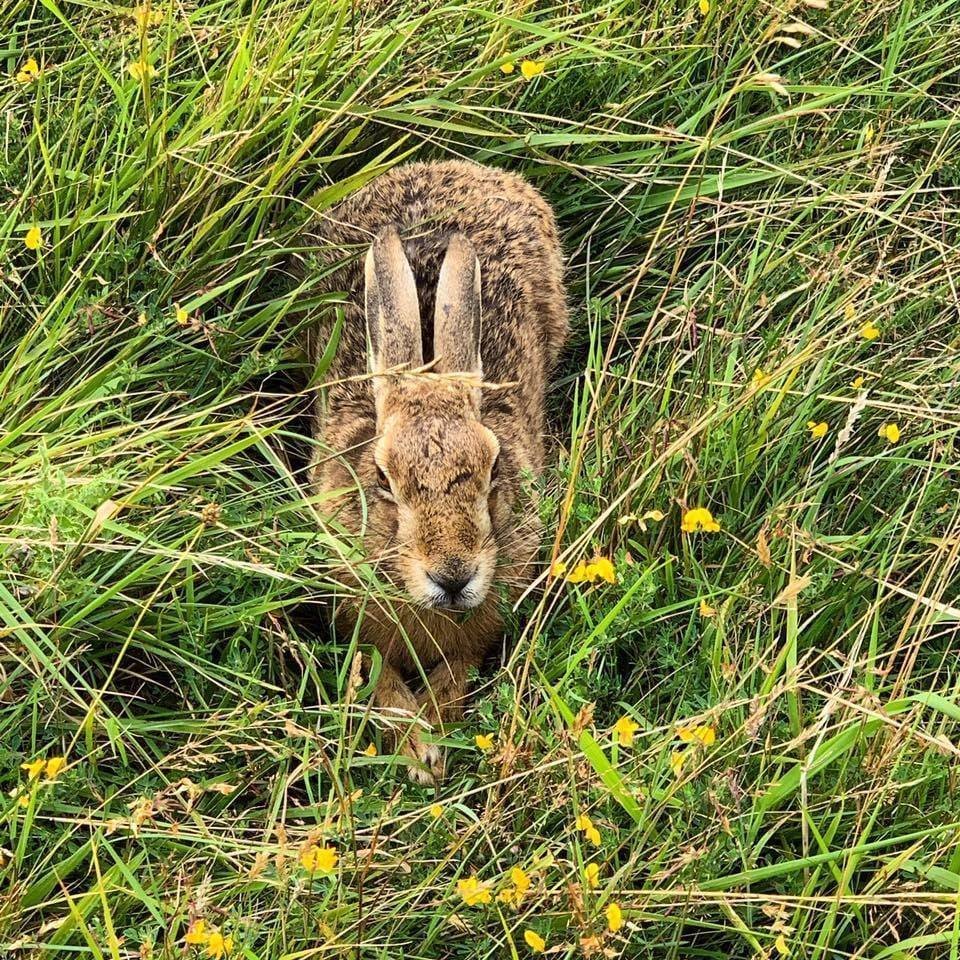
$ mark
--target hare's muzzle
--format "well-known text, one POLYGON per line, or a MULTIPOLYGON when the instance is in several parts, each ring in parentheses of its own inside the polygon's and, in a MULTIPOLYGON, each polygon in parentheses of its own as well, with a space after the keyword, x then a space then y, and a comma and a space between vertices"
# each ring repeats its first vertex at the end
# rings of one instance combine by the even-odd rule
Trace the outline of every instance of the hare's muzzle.
POLYGON ((477 605, 483 600, 486 590, 481 582, 476 565, 471 567, 461 561, 446 565, 440 570, 426 572, 429 594, 433 606, 450 609, 469 609, 477 605))

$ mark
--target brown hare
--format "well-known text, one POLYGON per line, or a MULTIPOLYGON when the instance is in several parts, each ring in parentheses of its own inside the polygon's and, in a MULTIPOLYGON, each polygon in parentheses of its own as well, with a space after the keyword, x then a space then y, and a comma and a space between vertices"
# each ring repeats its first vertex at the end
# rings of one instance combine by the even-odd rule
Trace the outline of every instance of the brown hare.
MULTIPOLYGON (((541 472, 544 455, 544 390, 568 329, 559 239, 552 210, 535 189, 519 176, 467 162, 414 163, 389 171, 343 202, 325 218, 320 234, 321 257, 337 261, 326 288, 347 293, 340 341, 316 410, 315 431, 321 449, 311 471, 316 488, 330 496, 336 520, 362 538, 367 557, 404 594, 391 611, 371 599, 364 610, 360 638, 383 655, 374 702, 395 715, 421 715, 403 737, 412 779, 427 783, 443 774, 442 756, 425 727, 460 718, 465 703, 468 676, 502 634, 502 606, 530 583, 541 532, 527 482, 541 472)), ((359 601, 341 605, 338 626, 352 630, 359 615, 359 601)), ((329 315, 319 322, 318 349, 326 348, 334 321, 329 315)))

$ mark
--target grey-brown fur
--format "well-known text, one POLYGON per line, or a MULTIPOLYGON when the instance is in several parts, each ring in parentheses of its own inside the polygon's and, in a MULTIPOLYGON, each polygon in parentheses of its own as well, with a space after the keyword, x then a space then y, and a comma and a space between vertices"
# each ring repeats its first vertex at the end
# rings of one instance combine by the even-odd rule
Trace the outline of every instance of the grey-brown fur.
MULTIPOLYGON (((375 698, 381 707, 414 713, 423 709, 430 722, 455 718, 463 710, 467 670, 478 665, 501 633, 500 592, 515 596, 530 580, 540 537, 533 508, 521 496, 523 474, 538 475, 544 463, 544 389, 568 331, 560 245, 553 213, 541 196, 518 175, 464 162, 410 164, 387 172, 325 216, 318 241, 323 258, 347 259, 329 280, 329 289, 348 291, 340 344, 317 405, 315 433, 323 445, 313 473, 319 490, 331 491, 363 485, 368 512, 364 528, 359 493, 341 496, 334 506, 339 521, 364 538, 365 549, 381 571, 416 601, 398 604, 392 614, 368 607, 362 627, 362 639, 380 649, 384 663, 375 698), (445 594, 476 605, 465 614, 433 606, 439 583, 456 585, 470 574, 461 594, 445 594), (417 673, 413 653, 428 673, 429 687, 417 697, 408 682, 417 673), (366 302, 383 316, 383 326, 371 328, 372 355, 368 356, 366 302), (404 258, 412 271, 417 293, 407 286, 404 258), (405 374, 423 359, 430 372, 405 374), (420 342, 409 341, 419 323, 420 342), (444 287, 437 291, 443 263, 444 287), (477 325, 481 330, 477 367, 477 325), (402 251, 391 228, 399 230, 402 251)), ((418 771, 425 778, 442 772, 440 753, 415 734, 408 741, 408 752, 426 765, 418 771)), ((318 345, 325 346, 332 324, 332 310, 319 324, 318 345)), ((341 614, 349 630, 358 614, 350 607, 341 614)))

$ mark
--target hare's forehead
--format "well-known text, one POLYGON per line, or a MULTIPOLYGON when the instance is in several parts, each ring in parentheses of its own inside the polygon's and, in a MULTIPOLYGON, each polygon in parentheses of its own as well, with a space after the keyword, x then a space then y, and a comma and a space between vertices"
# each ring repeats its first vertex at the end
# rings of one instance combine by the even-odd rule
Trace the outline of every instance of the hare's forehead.
POLYGON ((496 443, 489 431, 477 422, 459 418, 420 417, 389 424, 377 446, 377 462, 389 472, 397 476, 434 486, 445 486, 454 478, 484 470, 496 453, 496 443))

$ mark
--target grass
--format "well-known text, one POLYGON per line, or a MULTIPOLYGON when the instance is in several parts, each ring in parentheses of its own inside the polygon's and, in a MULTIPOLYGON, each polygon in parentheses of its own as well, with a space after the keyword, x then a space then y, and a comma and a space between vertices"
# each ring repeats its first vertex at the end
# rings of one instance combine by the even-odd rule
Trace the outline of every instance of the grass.
POLYGON ((9 0, 0 13, 0 552, 0 954, 13 957, 172 958, 205 951, 183 943, 196 918, 233 937, 232 955, 250 958, 527 957, 529 929, 559 956, 706 958, 956 958, 960 952, 960 802, 955 797, 958 752, 960 309, 960 4, 952 2, 737 4, 623 0, 422 4, 407 0, 256 0, 157 4, 148 19, 111 4, 9 0), (307 327, 323 302, 315 276, 297 279, 304 226, 347 193, 405 158, 463 156, 524 172, 555 204, 566 243, 574 332, 550 400, 558 457, 541 485, 547 557, 613 559, 618 583, 590 586, 550 580, 521 607, 501 653, 483 672, 467 722, 447 737, 451 774, 436 793, 409 785, 369 702, 370 679, 352 672, 357 638, 336 640, 324 623, 336 595, 378 588, 305 482, 309 400, 324 375, 304 354, 307 327), (455 884, 472 875, 498 893, 517 864, 533 881, 521 904, 464 904, 455 884), (311 875, 298 862, 305 844, 336 848, 336 870, 311 875), (709 507, 721 532, 683 534, 680 518, 689 507, 709 507), (67 770, 30 783, 21 762, 66 755, 67 770), (610 727, 625 714, 639 725, 632 746, 614 745, 610 727), (499 67, 528 58, 547 63, 531 82, 499 67), (713 728, 712 745, 683 744, 677 729, 713 728), (601 834, 596 846, 573 823, 585 812, 601 834), (41 71, 29 84, 13 79, 32 55, 41 71), (607 931, 609 904, 622 907, 624 927, 607 931), (474 747, 476 733, 495 735, 490 755, 474 747), (43 233, 38 252, 23 244, 30 227, 43 233), (877 435, 890 422, 902 431, 896 444, 877 435))

